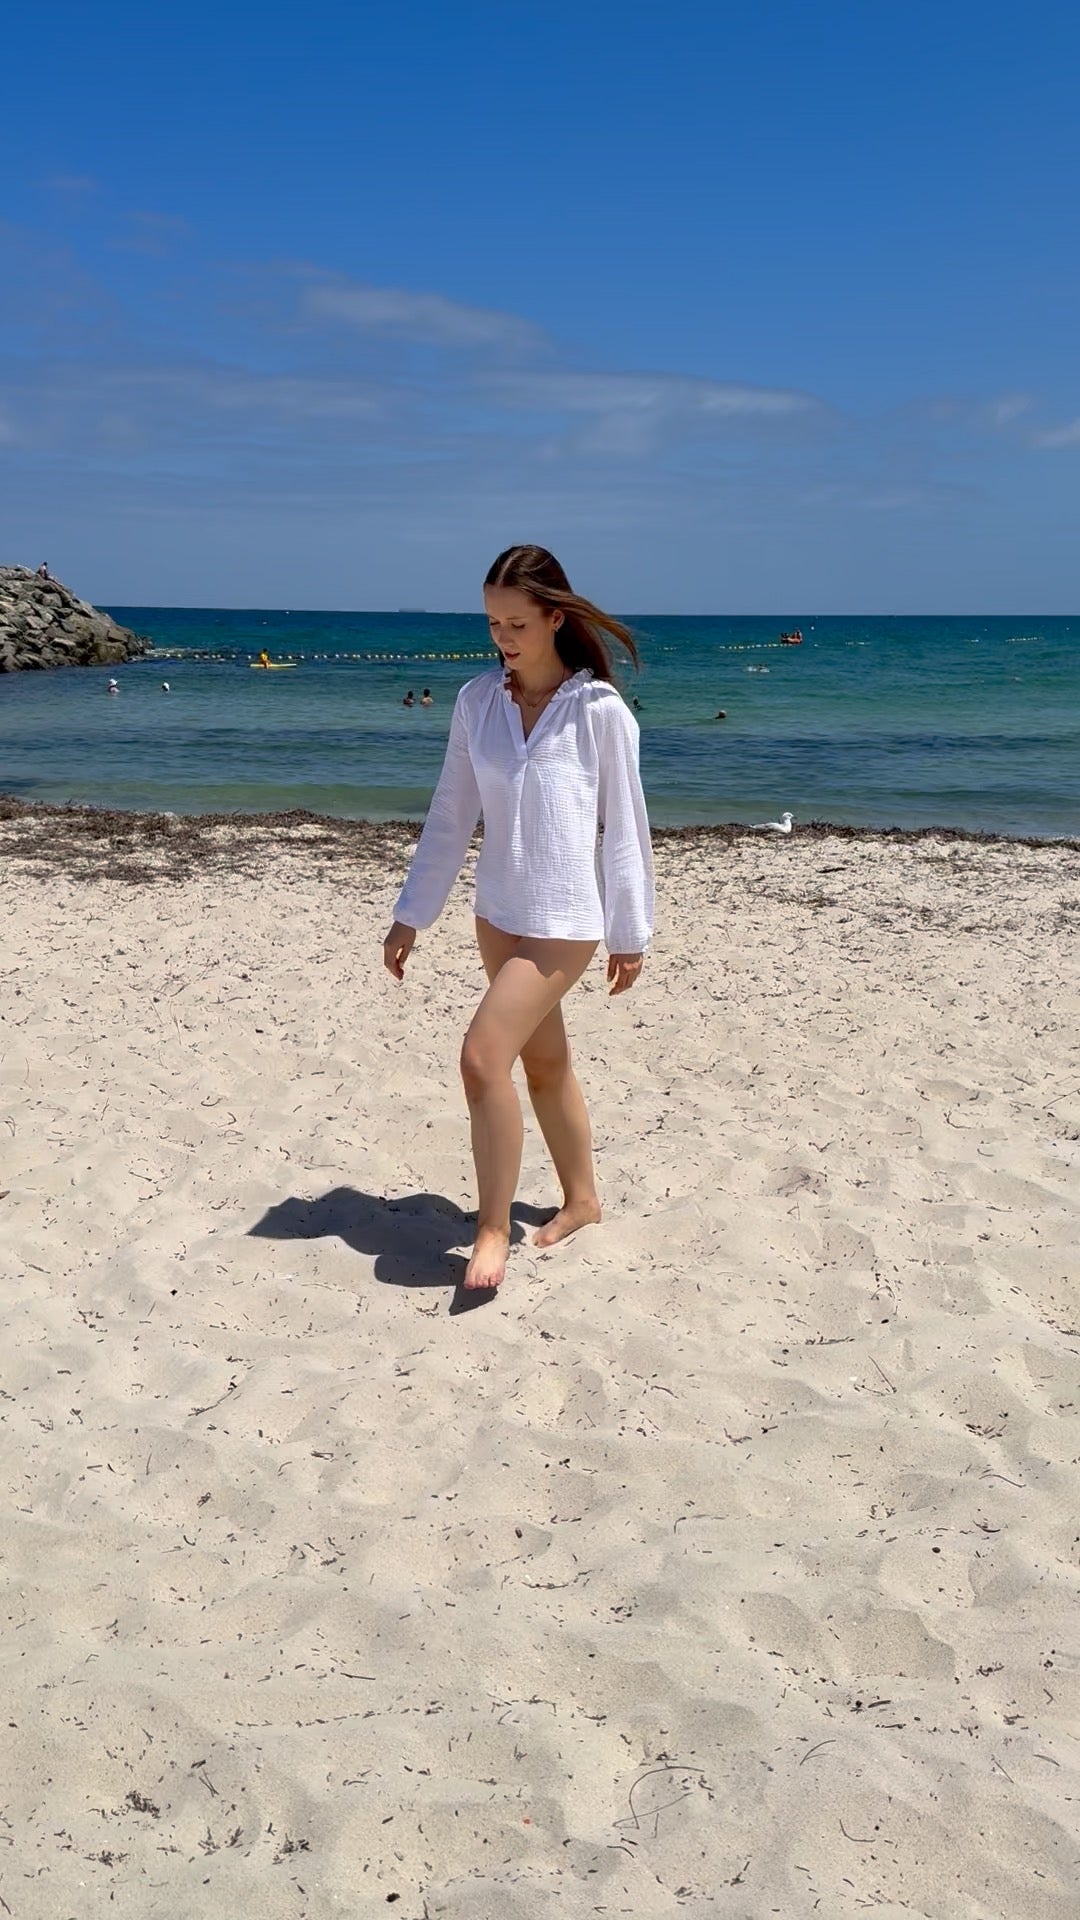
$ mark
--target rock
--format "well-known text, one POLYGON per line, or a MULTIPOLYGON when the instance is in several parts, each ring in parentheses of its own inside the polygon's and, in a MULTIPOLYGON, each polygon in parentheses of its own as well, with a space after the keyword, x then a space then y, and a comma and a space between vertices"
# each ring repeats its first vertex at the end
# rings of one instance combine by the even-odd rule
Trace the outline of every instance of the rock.
POLYGON ((153 640, 118 626, 111 616, 78 599, 64 584, 51 579, 46 580, 26 568, 0 565, 0 672, 53 668, 74 665, 114 665, 153 652, 153 640))

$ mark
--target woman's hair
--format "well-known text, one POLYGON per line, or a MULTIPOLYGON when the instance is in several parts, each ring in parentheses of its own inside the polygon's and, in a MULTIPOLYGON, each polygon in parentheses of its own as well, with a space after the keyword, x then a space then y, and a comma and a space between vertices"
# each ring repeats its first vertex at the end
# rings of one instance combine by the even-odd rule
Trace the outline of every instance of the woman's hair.
POLYGON ((638 649, 630 632, 623 624, 571 589, 567 576, 554 554, 536 545, 517 545, 499 554, 484 580, 485 588, 518 589, 545 608, 564 614, 554 639, 559 658, 573 671, 589 667, 597 680, 613 681, 612 657, 607 635, 619 643, 639 667, 638 649))

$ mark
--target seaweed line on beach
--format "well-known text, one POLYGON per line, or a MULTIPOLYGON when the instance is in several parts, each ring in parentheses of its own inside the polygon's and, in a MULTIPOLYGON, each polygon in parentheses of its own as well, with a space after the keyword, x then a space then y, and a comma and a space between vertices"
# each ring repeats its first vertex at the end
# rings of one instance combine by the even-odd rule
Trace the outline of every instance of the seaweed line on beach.
MULTIPOLYGON (((324 816, 302 809, 266 814, 207 813, 203 814, 143 813, 84 805, 31 802, 0 793, 0 855, 33 864, 40 871, 87 879, 111 878, 139 885, 181 879, 212 866, 234 872, 254 871, 270 849, 302 849, 320 860, 345 860, 377 869, 400 864, 416 840, 421 823, 407 820, 372 821, 324 816)), ((1080 840, 1011 836, 940 826, 914 828, 866 827, 813 820, 798 823, 794 837, 775 847, 777 854, 789 854, 797 842, 830 840, 869 844, 947 842, 951 844, 1068 853, 1080 852, 1080 840)), ((713 851, 747 841, 762 846, 762 835, 741 822, 653 829, 656 848, 713 851)))

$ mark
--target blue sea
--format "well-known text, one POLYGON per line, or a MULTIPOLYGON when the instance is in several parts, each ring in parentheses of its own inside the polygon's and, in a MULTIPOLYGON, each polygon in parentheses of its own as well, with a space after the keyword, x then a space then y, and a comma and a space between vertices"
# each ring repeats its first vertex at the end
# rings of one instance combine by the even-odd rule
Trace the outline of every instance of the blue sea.
MULTIPOLYGON (((643 671, 620 675, 624 693, 640 701, 641 765, 652 820, 657 826, 762 820, 788 807, 795 817, 872 826, 949 826, 1027 836, 1080 835, 1080 618, 803 618, 801 647, 777 643, 793 618, 629 617, 642 649, 643 671)), ((108 610, 122 623, 152 637, 162 656, 114 668, 0 675, 0 792, 38 801, 75 801, 142 811, 266 813, 300 807, 329 815, 371 819, 422 818, 438 775, 453 698, 462 682, 495 661, 483 616, 116 607, 108 610), (263 647, 294 671, 252 672, 249 664, 263 647), (401 706, 407 688, 434 694, 433 708, 401 706), (106 693, 110 672, 119 680, 119 695, 106 693)))

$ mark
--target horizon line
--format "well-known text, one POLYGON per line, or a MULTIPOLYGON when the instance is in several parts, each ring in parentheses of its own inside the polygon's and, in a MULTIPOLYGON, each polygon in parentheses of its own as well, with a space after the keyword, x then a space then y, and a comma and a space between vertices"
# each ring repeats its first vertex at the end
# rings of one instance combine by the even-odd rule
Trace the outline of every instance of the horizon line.
MULTIPOLYGON (((799 618, 806 620, 847 619, 1080 619, 1080 610, 1051 612, 1026 609, 984 610, 922 610, 910 609, 886 611, 865 609, 809 611, 797 616, 771 610, 766 611, 701 609, 690 612, 677 612, 656 608, 648 611, 620 612, 615 616, 624 620, 721 618, 726 619, 772 619, 799 618)), ((106 609, 119 610, 217 612, 295 614, 330 614, 376 616, 395 615, 413 617, 466 618, 485 619, 482 610, 471 608, 305 606, 237 605, 204 602, 188 603, 119 601, 104 597, 99 604, 106 609)))

